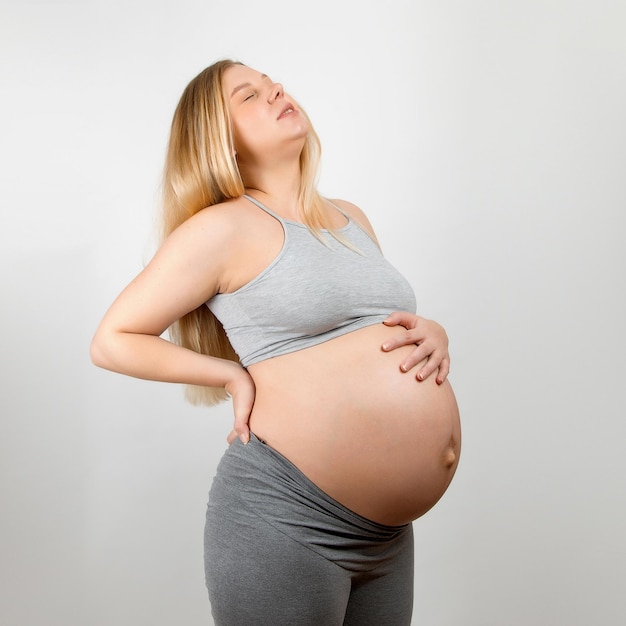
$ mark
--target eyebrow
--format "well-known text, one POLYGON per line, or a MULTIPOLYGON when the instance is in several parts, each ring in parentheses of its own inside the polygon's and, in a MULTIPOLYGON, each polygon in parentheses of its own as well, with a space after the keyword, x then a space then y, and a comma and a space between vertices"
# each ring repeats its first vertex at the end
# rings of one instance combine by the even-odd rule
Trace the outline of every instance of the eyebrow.
MULTIPOLYGON (((251 86, 251 82, 247 82, 239 85, 235 87, 231 93, 231 98, 238 92, 243 89, 251 86)), ((266 74, 262 74, 261 77, 262 80, 269 78, 266 74)))

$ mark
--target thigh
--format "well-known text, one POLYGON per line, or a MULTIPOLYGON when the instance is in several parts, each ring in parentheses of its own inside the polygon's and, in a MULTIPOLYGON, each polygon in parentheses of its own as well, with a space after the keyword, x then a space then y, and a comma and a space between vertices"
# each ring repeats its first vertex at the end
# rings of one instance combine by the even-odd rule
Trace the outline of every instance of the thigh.
POLYGON ((413 606, 414 576, 414 555, 412 527, 401 540, 402 548, 391 561, 385 563, 375 570, 354 579, 345 617, 344 626, 410 626, 413 606))
POLYGON ((205 536, 205 558, 206 580, 212 612, 216 626, 321 626, 342 626, 350 591, 350 575, 341 568, 278 530, 252 512, 244 510, 223 512, 209 507, 205 536))

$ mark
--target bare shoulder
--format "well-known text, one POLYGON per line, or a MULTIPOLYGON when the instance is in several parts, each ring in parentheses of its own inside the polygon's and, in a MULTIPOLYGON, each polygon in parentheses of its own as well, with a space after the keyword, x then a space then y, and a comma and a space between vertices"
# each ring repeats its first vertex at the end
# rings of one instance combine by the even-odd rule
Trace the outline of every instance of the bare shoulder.
POLYGON ((240 202, 236 199, 202 209, 179 225, 165 240, 148 267, 157 268, 162 272, 167 271, 177 275, 187 277, 197 285, 204 296, 211 295, 220 289, 224 273, 231 263, 233 254, 236 249, 241 227, 240 202))
POLYGON ((211 259, 212 264, 216 262, 223 254, 227 254, 241 229, 242 219, 242 203, 240 199, 234 199, 202 209, 187 219, 172 232, 162 244, 165 249, 184 249, 186 255, 196 255, 211 259))
POLYGON ((360 207, 352 203, 342 199, 331 199, 330 201, 341 209, 370 234, 373 239, 377 241, 374 230, 367 216, 360 207))
POLYGON ((180 231, 201 232, 207 235, 213 235, 221 240, 225 235, 234 234, 237 230, 237 226, 240 221, 244 201, 241 197, 214 205, 202 209, 182 223, 174 232, 180 231))

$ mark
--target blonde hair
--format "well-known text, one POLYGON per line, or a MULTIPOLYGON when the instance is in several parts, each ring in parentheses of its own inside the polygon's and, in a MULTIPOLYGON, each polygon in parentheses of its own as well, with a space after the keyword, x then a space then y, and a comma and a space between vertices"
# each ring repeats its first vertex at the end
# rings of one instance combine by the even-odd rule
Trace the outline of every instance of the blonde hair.
MULTIPOLYGON (((241 64, 231 60, 221 60, 205 69, 193 79, 185 89, 174 113, 170 134, 163 177, 163 203, 161 233, 163 240, 186 220, 202 209, 244 195, 245 185, 236 162, 230 114, 222 83, 224 74, 230 67, 241 64)), ((200 353, 240 362, 238 357, 228 339, 222 325, 206 306, 201 306, 185 315, 169 328, 170 337, 175 343, 200 353)), ((318 237, 322 228, 328 228, 325 218, 324 203, 316 188, 321 149, 319 139, 311 125, 300 156, 300 174, 299 205, 302 209, 302 220, 318 237)), ((222 388, 187 385, 186 396, 191 403, 212 405, 227 399, 229 394, 222 388)))

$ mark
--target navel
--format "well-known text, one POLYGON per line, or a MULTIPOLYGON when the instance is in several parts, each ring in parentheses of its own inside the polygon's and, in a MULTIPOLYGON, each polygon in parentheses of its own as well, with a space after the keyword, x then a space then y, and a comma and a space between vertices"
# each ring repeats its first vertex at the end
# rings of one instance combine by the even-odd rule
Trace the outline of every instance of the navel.
POLYGON ((442 459, 444 467, 451 468, 457 460, 457 456, 455 451, 456 443, 452 436, 447 446, 443 452, 442 459))
POLYGON ((456 460, 456 454, 452 448, 448 447, 444 452, 443 457, 443 463, 445 468, 451 468, 454 464, 456 460))

